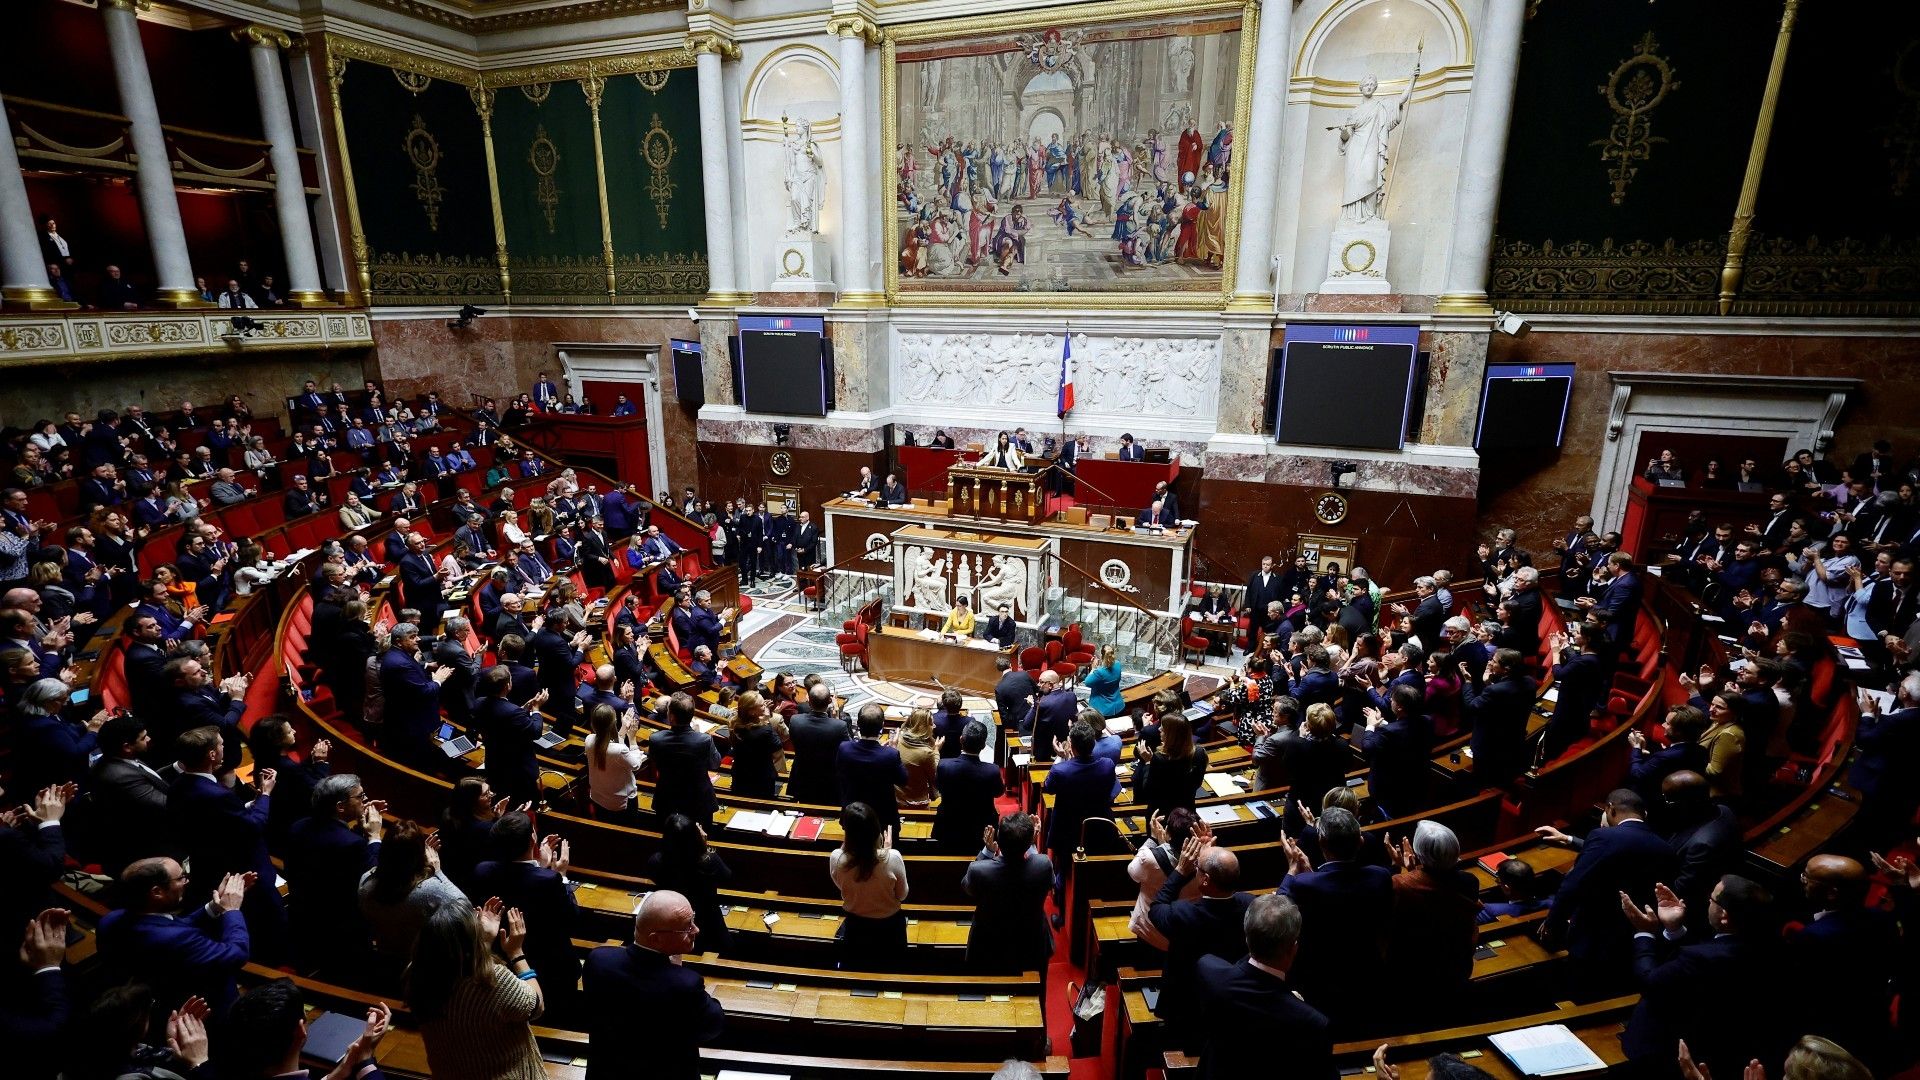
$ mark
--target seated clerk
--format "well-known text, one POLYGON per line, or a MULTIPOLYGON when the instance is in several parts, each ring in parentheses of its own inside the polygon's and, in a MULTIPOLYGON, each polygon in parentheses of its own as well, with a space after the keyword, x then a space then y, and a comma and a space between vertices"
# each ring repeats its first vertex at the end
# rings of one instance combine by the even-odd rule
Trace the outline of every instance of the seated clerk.
POLYGON ((967 600, 962 596, 944 618, 940 629, 942 633, 970 637, 975 630, 976 618, 967 600))
POLYGON ((994 614, 989 617, 985 625, 983 636, 994 641, 999 648, 1004 650, 1013 648, 1016 640, 1017 626, 1012 614, 1011 605, 1003 603, 994 614))
POLYGON ((1120 438, 1119 460, 1126 461, 1140 461, 1144 460, 1142 447, 1136 443, 1133 436, 1129 433, 1123 433, 1120 438))
POLYGON ((1157 527, 1169 528, 1176 527, 1178 520, 1173 511, 1163 499, 1155 499, 1149 506, 1141 511, 1137 518, 1137 525, 1145 527, 1157 527))
POLYGON ((857 480, 850 490, 851 495, 856 498, 864 498, 879 492, 879 487, 873 476, 871 468, 866 466, 861 466, 857 480))
POLYGON ((897 474, 888 473, 883 490, 883 501, 890 505, 901 505, 911 503, 911 498, 905 483, 899 479, 897 474))

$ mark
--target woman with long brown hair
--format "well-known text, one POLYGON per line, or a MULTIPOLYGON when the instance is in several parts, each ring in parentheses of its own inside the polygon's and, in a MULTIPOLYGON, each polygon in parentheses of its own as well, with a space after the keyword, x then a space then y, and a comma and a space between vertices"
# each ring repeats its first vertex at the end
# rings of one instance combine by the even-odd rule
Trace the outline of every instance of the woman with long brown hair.
POLYGON ((757 691, 747 691, 739 696, 729 723, 730 740, 732 745, 732 793, 743 797, 767 799, 775 798, 778 785, 778 764, 785 754, 783 749, 788 733, 785 721, 771 713, 764 698, 757 691))
POLYGON ((925 808, 930 804, 934 793, 939 754, 935 742, 932 713, 924 708, 914 708, 901 728, 897 747, 907 776, 907 784, 895 788, 897 803, 903 807, 925 808))
POLYGON ((1206 770, 1207 752, 1194 742, 1191 722, 1180 712, 1166 712, 1156 725, 1142 732, 1143 745, 1155 747, 1150 755, 1138 761, 1133 780, 1135 801, 1144 805, 1149 815, 1163 813, 1176 807, 1194 808, 1196 791, 1206 770))
POLYGON ((589 794, 595 818, 636 825, 639 817, 632 803, 637 790, 635 775, 647 758, 635 741, 639 723, 637 715, 619 716, 611 705, 603 703, 595 706, 589 714, 590 733, 585 740, 590 787, 589 794))
POLYGON ((844 922, 841 933, 840 968, 883 971, 895 969, 907 948, 906 920, 901 906, 909 892, 904 861, 891 844, 891 829, 882 827, 881 820, 869 805, 857 801, 846 806, 840 819, 845 839, 830 855, 830 876, 843 897, 844 922))

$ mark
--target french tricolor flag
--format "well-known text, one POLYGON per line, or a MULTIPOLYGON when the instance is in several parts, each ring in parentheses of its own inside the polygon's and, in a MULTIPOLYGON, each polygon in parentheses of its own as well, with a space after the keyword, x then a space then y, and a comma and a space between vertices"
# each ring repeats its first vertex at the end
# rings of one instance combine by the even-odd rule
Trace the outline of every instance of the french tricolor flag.
POLYGON ((1071 364, 1071 334, 1063 335, 1063 352, 1057 402, 1057 416, 1062 419, 1071 411, 1075 402, 1073 378, 1071 364))

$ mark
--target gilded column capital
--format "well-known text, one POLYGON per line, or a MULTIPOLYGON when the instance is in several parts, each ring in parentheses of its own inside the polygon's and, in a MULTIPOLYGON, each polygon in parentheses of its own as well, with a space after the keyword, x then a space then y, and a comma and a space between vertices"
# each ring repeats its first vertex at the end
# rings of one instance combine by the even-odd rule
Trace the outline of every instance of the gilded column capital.
POLYGON ((483 123, 490 123, 496 96, 496 91, 491 87, 483 85, 479 85, 468 88, 469 95, 483 123))
POLYGON ((870 45, 879 45, 882 36, 880 29, 873 21, 860 14, 849 14, 830 17, 827 23, 827 32, 837 37, 861 37, 870 45))
POLYGON ((742 54, 739 45, 713 30, 688 34, 686 41, 686 50, 696 56, 705 53, 716 54, 724 60, 739 60, 742 54))
POLYGON ((606 78, 596 72, 589 72, 580 82, 583 94, 592 113, 597 117, 603 100, 606 83, 606 78))
POLYGON ((234 40, 262 47, 278 49, 290 49, 294 42, 290 35, 275 28, 256 24, 250 24, 230 31, 234 40))

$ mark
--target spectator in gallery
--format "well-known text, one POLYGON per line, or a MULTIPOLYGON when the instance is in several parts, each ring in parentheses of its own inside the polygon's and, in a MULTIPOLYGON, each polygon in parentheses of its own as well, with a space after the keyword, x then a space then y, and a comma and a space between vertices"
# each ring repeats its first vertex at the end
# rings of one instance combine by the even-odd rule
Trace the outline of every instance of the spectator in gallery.
POLYGON ((224 292, 220 294, 218 304, 223 309, 254 309, 259 306, 251 296, 242 291, 239 281, 234 279, 230 279, 224 292))
POLYGON ((65 276, 59 263, 49 261, 47 268, 49 286, 56 298, 70 303, 75 301, 70 282, 65 276))
POLYGON ((105 278, 100 287, 100 296, 99 307, 104 310, 136 310, 139 306, 138 297, 133 285, 123 276, 120 266, 109 264, 104 268, 105 278))
POLYGON ((74 246, 70 240, 59 232, 58 223, 55 217, 50 215, 43 218, 40 240, 44 259, 52 266, 58 266, 63 273, 75 269, 74 246))
POLYGON ((214 304, 218 302, 220 294, 214 291, 205 276, 196 276, 195 281, 195 291, 199 300, 203 303, 214 304))

